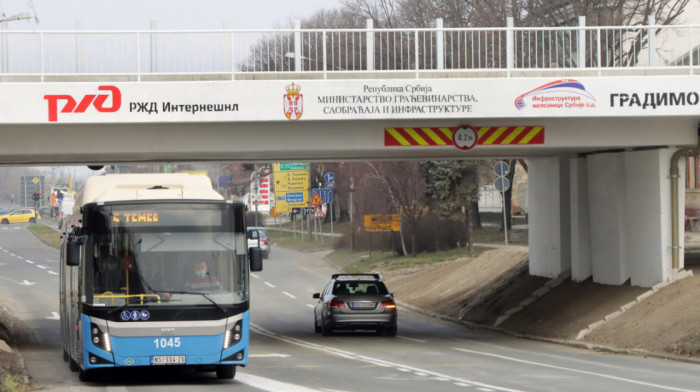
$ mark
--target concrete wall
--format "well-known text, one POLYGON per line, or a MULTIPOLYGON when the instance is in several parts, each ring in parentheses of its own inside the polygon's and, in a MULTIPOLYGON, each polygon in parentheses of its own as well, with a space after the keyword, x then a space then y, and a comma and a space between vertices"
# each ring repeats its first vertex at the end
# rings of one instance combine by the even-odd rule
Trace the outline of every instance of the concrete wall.
POLYGON ((616 285, 624 283, 629 277, 625 244, 626 221, 625 194, 625 167, 622 153, 591 154, 587 159, 587 167, 589 175, 588 190, 590 213, 590 223, 591 231, 590 235, 591 247, 592 273, 594 282, 616 285))
POLYGON ((573 158, 570 160, 571 178, 570 176, 571 197, 571 280, 579 282, 588 279, 592 274, 591 256, 590 247, 590 228, 588 194, 588 180, 587 163, 586 158, 573 158))
POLYGON ((568 175, 568 159, 555 158, 535 158, 528 161, 529 182, 528 186, 529 218, 530 273, 537 276, 550 277, 556 277, 562 272, 570 268, 570 225, 568 196, 569 192, 568 175))
MULTIPOLYGON (((570 269, 572 280, 583 281, 592 276, 594 282, 619 286, 629 281, 634 286, 648 287, 666 280, 674 272, 672 268, 670 162, 674 149, 659 149, 596 154, 568 159, 554 157, 530 159, 529 166, 528 198, 530 202, 529 226, 530 230, 530 273, 537 276, 554 277, 570 269)), ((684 180, 682 175, 679 181, 680 206, 684 206, 684 180)), ((683 233, 683 208, 679 208, 679 231, 683 233)), ((683 257, 680 251, 680 267, 683 268, 683 257)), ((684 174, 684 167, 680 167, 680 172, 684 174)))

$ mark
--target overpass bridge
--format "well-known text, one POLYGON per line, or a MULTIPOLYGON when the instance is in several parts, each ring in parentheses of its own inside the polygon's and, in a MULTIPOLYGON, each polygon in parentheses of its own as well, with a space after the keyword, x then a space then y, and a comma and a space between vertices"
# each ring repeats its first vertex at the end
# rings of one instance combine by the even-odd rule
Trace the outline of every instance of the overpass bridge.
POLYGON ((440 19, 429 29, 374 29, 370 21, 365 29, 317 30, 300 29, 195 31, 0 31, 1 64, 0 83, 0 164, 111 164, 135 162, 324 160, 529 158, 530 273, 551 278, 569 270, 573 279, 620 285, 630 279, 633 285, 648 286, 663 281, 683 266, 683 231, 684 170, 678 168, 680 154, 697 145, 700 114, 700 26, 588 27, 582 17, 577 27, 517 28, 511 22, 504 28, 443 28, 440 19))

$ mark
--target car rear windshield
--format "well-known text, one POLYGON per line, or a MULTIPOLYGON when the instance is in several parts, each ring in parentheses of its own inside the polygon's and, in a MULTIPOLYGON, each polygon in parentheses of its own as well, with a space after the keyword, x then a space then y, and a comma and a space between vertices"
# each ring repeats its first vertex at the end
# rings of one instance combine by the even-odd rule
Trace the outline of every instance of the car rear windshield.
POLYGON ((359 294, 357 295, 372 294, 387 295, 388 291, 385 285, 381 282, 353 281, 343 281, 341 282, 335 282, 332 293, 335 295, 348 295, 359 294))

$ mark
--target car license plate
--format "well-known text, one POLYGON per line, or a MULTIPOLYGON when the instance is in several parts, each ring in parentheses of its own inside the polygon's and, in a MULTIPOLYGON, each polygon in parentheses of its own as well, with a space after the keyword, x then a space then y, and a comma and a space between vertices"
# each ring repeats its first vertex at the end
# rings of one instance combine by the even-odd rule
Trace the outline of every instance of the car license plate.
POLYGON ((351 304, 351 308, 356 309, 374 309, 377 305, 373 302, 352 302, 351 304))
POLYGON ((151 365, 176 365, 185 364, 186 362, 185 356, 153 356, 151 359, 151 365))

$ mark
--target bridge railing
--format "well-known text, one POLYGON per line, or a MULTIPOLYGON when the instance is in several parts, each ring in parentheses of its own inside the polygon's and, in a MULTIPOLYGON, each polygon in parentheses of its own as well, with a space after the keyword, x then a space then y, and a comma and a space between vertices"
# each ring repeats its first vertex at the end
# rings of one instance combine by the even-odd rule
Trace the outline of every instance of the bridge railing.
POLYGON ((293 29, 176 31, 162 30, 118 31, 0 31, 1 80, 51 80, 57 76, 102 76, 125 75, 135 80, 153 80, 157 77, 199 75, 222 79, 250 78, 252 74, 266 74, 270 77, 289 77, 289 73, 305 73, 317 78, 343 78, 349 73, 368 73, 367 77, 436 77, 443 73, 460 73, 464 75, 510 77, 534 73, 572 73, 594 75, 650 72, 666 74, 697 74, 700 70, 700 25, 666 26, 585 26, 583 20, 577 27, 513 27, 512 22, 502 28, 444 28, 438 19, 434 28, 401 29, 374 29, 370 21, 365 29, 301 29, 298 23, 293 29))

